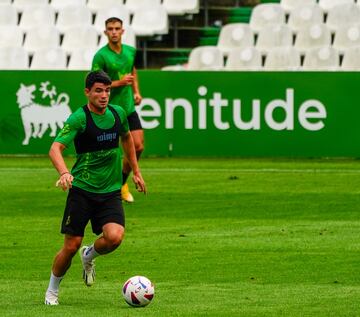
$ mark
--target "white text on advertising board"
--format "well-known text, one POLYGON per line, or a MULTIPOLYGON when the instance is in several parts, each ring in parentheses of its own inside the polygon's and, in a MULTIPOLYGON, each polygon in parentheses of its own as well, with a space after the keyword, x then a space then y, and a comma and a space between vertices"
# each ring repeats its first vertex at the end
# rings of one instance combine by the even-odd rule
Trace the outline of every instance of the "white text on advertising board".
POLYGON ((211 116, 214 127, 220 130, 227 130, 234 127, 240 130, 261 130, 262 117, 267 127, 273 130, 295 130, 295 119, 303 129, 310 131, 318 131, 324 128, 327 115, 326 107, 319 100, 313 99, 304 100, 295 111, 294 100, 295 91, 291 88, 287 88, 285 92, 285 99, 275 99, 270 101, 264 105, 260 99, 252 99, 252 117, 245 121, 242 117, 242 99, 236 99, 230 100, 223 97, 221 92, 208 93, 208 88, 204 86, 200 86, 197 91, 200 97, 195 105, 185 98, 165 98, 163 109, 157 100, 150 98, 144 98, 140 106, 136 107, 144 129, 156 129, 160 124, 160 118, 164 116, 166 129, 174 129, 174 118, 176 109, 180 108, 184 111, 176 113, 183 115, 184 129, 191 129, 196 128, 204 130, 208 128, 208 117, 211 116), (224 120, 223 111, 232 107, 232 122, 224 120), (274 117, 275 110, 284 112, 282 120, 276 121, 274 117), (194 110, 197 106, 197 122, 194 121, 194 110))

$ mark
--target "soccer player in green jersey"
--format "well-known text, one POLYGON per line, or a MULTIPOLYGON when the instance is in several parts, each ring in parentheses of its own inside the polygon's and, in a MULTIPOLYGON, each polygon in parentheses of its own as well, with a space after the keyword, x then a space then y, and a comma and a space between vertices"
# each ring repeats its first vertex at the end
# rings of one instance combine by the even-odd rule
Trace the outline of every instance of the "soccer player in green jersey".
MULTIPOLYGON (((138 161, 144 148, 144 135, 140 120, 134 106, 140 104, 142 97, 140 93, 137 74, 134 64, 136 52, 135 48, 122 43, 121 39, 124 31, 122 20, 113 16, 105 21, 105 34, 108 38, 108 44, 101 48, 94 56, 92 64, 92 70, 97 70, 102 69, 109 75, 112 81, 111 88, 110 103, 121 106, 125 110, 129 124, 130 131, 133 138, 136 154, 138 161)), ((123 186, 121 192, 121 196, 124 201, 131 203, 134 199, 130 192, 126 182, 128 177, 131 172, 131 166, 125 157, 123 164, 123 186)))
POLYGON ((61 228, 61 232, 65 235, 63 246, 54 259, 49 285, 45 295, 45 305, 58 305, 58 297, 59 285, 70 265, 73 257, 80 248, 83 238, 86 225, 90 221, 94 233, 101 236, 90 246, 83 246, 80 250, 80 255, 83 268, 83 278, 86 285, 91 286, 94 282, 95 275, 94 260, 97 256, 106 254, 115 250, 120 244, 124 236, 125 220, 120 194, 122 183, 122 157, 124 152, 133 172, 133 180, 138 191, 146 193, 146 187, 138 166, 132 138, 128 128, 128 124, 125 111, 120 106, 108 104, 112 81, 106 73, 102 70, 88 73, 86 78, 85 93, 88 99, 88 103, 71 114, 53 143, 49 152, 50 158, 60 177, 57 183, 64 190, 69 190, 61 228), (74 141, 76 153, 76 161, 70 173, 63 157, 63 151, 74 141))

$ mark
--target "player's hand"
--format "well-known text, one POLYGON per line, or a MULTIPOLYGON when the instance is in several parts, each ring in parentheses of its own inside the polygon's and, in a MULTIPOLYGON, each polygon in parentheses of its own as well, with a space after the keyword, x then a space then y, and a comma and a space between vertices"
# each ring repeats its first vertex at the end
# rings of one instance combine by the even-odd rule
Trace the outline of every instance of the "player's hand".
POLYGON ((72 187, 72 182, 74 178, 69 172, 62 174, 59 179, 56 183, 56 187, 60 187, 65 191, 70 188, 72 187))
POLYGON ((134 76, 131 74, 126 74, 121 78, 121 82, 124 84, 122 85, 132 85, 134 81, 134 76))
POLYGON ((138 93, 135 93, 134 95, 134 99, 135 105, 139 105, 140 104, 142 100, 142 96, 138 93))
POLYGON ((136 188, 138 192, 144 192, 142 193, 146 194, 146 186, 144 181, 140 172, 139 172, 135 174, 134 174, 132 178, 136 188))

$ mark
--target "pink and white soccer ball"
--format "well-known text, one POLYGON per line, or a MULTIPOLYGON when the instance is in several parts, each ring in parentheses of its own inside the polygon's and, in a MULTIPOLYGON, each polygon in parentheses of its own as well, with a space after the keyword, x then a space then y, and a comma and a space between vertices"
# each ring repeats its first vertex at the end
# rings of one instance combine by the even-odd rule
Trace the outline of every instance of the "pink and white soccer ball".
POLYGON ((133 276, 126 281, 123 286, 122 293, 125 300, 128 304, 134 307, 144 307, 150 303, 154 296, 154 286, 151 281, 147 278, 143 276, 133 276))

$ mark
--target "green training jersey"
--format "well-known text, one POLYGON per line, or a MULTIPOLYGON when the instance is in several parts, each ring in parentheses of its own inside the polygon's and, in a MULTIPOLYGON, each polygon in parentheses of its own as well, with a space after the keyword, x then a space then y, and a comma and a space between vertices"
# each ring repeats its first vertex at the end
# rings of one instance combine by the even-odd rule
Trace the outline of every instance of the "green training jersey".
MULTIPOLYGON (((121 53, 117 53, 114 51, 107 45, 98 50, 93 59, 92 66, 92 71, 103 70, 107 73, 112 80, 120 80, 125 75, 133 72, 136 50, 135 48, 124 44, 122 44, 122 49, 121 53)), ((134 97, 133 90, 131 85, 112 88, 109 103, 119 105, 124 108, 127 116, 135 111, 134 97)))
MULTIPOLYGON (((98 193, 109 193, 120 189, 122 185, 122 162, 123 154, 120 145, 115 148, 85 153, 77 154, 75 163, 70 173, 74 176, 73 186, 80 188, 89 192, 98 193)), ((84 132, 87 124, 86 119, 86 115, 82 107, 71 114, 55 139, 55 142, 61 143, 67 147, 73 142, 77 135, 84 132)), ((114 114, 107 108, 104 114, 101 115, 90 112, 92 118, 96 126, 101 129, 108 129, 114 126, 115 122, 114 114)), ((111 105, 118 115, 120 120, 120 135, 128 132, 129 128, 125 111, 120 107, 115 105, 111 105)))

